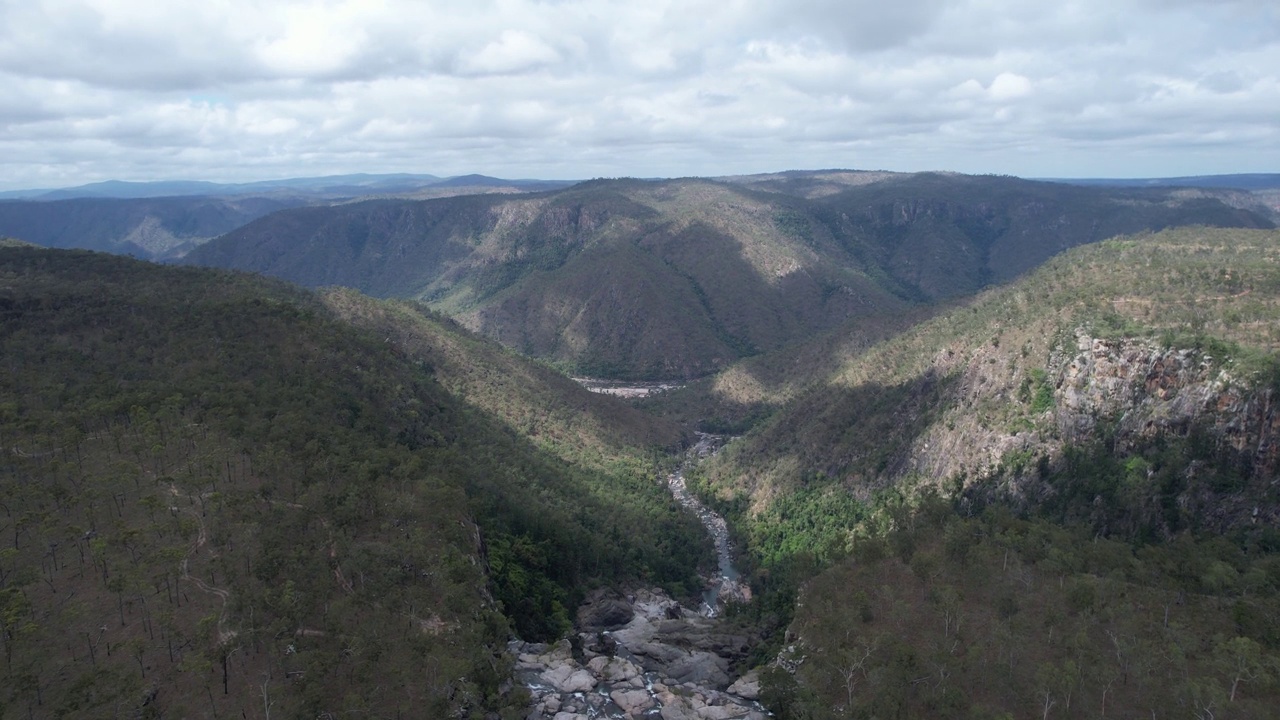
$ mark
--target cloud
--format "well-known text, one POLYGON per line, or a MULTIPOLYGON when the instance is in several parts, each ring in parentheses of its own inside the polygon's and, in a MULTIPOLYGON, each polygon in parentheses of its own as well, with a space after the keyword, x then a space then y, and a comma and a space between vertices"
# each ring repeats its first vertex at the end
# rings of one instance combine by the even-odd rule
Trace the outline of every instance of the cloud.
POLYGON ((196 177, 228 180, 327 172, 409 171, 555 177, 709 174, 836 166, 1005 172, 1037 176, 1186 174, 1280 169, 1280 136, 1273 109, 1280 106, 1280 8, 1262 0, 1075 0, 1047 5, 1001 0, 683 0, 482 0, 467 4, 397 0, 213 0, 159 5, 132 0, 33 0, 0 4, 0 165, 3 187, 67 184, 110 178, 196 177))
POLYGON ((1003 72, 995 77, 987 91, 992 98, 998 101, 1014 100, 1030 94, 1032 90, 1032 83, 1030 79, 1022 75, 1008 72, 1003 72))
POLYGON ((488 43, 477 52, 464 54, 460 57, 458 67, 463 74, 505 74, 523 72, 547 66, 560 60, 561 56, 556 50, 536 36, 517 30, 504 30, 498 38, 488 43))

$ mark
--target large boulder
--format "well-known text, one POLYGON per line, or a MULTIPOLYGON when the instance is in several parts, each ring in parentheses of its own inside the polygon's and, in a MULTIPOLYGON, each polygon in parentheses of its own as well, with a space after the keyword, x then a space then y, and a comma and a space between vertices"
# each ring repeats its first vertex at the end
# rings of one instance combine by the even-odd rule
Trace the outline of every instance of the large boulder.
POLYGON ((615 690, 610 693, 610 698, 630 717, 636 717, 645 711, 653 707, 655 703, 651 695, 646 690, 615 690))
POLYGON ((577 618, 579 629, 590 632, 618 629, 628 624, 635 615, 634 608, 628 600, 615 590, 607 588, 591 592, 578 611, 577 618))
POLYGON ((733 704, 718 706, 709 706, 698 709, 698 717, 708 720, 730 720, 740 718, 746 718, 752 711, 748 708, 733 704))
POLYGON ((758 700, 761 687, 761 683, 758 670, 752 670, 741 677, 726 689, 728 693, 749 700, 758 700))
POLYGON ((603 680, 612 683, 620 683, 629 681, 641 674, 641 669, 626 659, 615 657, 600 656, 592 659, 588 664, 588 668, 603 680))
POLYGON ((588 692, 596 686, 597 680, 589 670, 575 667, 569 663, 550 668, 541 674, 542 679, 562 693, 588 692))
POLYGON ((728 662, 725 658, 703 651, 694 651, 669 663, 663 671, 665 675, 678 682, 723 690, 730 682, 728 672, 728 662))

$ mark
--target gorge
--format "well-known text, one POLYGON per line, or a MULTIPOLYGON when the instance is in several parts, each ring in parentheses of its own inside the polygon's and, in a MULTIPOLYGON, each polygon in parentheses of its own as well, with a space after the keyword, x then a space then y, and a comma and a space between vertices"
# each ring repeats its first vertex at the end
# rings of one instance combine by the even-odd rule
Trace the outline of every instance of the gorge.
POLYGON ((759 703, 759 676, 755 671, 734 679, 734 666, 741 663, 753 642, 743 627, 717 619, 726 602, 747 603, 751 598, 749 586, 742 582, 735 566, 726 522, 688 490, 684 476, 686 469, 713 454, 726 439, 699 432, 698 440, 666 480, 669 490, 683 508, 697 516, 716 547, 717 571, 708 579, 699 610, 688 609, 662 591, 654 588, 606 589, 593 592, 577 613, 576 635, 552 645, 515 640, 508 646, 515 657, 515 679, 529 689, 532 699, 528 720, 573 720, 652 717, 667 720, 762 720, 770 715, 759 703))

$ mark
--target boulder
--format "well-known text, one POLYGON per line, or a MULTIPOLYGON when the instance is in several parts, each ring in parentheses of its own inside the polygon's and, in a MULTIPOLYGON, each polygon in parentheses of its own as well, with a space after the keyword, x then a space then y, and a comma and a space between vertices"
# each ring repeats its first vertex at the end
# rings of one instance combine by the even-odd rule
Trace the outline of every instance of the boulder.
POLYGON ((553 685, 560 693, 587 692, 594 688, 597 683, 596 679, 589 670, 578 668, 571 664, 566 663, 548 669, 541 674, 541 678, 548 684, 553 685))
POLYGON ((578 625, 581 630, 591 632, 618 629, 628 624, 636 614, 630 602, 615 590, 605 588, 592 592, 580 607, 577 614, 578 625))
POLYGON ((746 717, 750 712, 749 708, 734 704, 728 704, 717 706, 706 706, 698 710, 698 717, 707 720, 729 720, 746 717))
POLYGON ((760 679, 758 670, 752 670, 741 677, 727 688, 727 692, 733 695, 749 700, 758 700, 760 691, 760 679))
POLYGON ((628 716, 635 717, 654 706, 654 700, 646 690, 615 690, 610 693, 610 697, 628 716))
POLYGON ((667 694, 659 697, 663 704, 660 714, 663 720, 701 720, 695 709, 690 706, 684 699, 677 696, 671 696, 668 700, 667 694))
POLYGON ((592 659, 586 666, 604 681, 617 683, 630 681, 641 674, 641 669, 624 658, 600 656, 592 659))
POLYGON ((686 656, 685 651, 667 644, 643 642, 630 646, 631 652, 638 656, 645 668, 652 670, 650 663, 657 663, 660 667, 678 660, 686 656))
POLYGON ((670 678, 683 683, 692 683, 698 686, 720 689, 724 689, 730 682, 728 674, 728 661, 724 658, 705 651, 695 651, 669 663, 663 672, 670 678))

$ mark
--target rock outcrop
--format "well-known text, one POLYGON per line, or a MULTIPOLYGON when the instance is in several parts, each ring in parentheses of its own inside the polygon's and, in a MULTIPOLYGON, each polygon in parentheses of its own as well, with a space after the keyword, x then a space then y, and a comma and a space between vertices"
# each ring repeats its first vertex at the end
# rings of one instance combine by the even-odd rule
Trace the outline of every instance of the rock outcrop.
MULTIPOLYGON (((938 413, 935 419, 888 463, 887 477, 978 478, 1004 473, 1003 491, 1032 503, 1051 490, 1036 481, 1045 466, 1052 468, 1069 448, 1104 440, 1111 452, 1123 457, 1164 441, 1179 442, 1196 435, 1212 448, 1216 459, 1239 467, 1249 486, 1227 493, 1198 490, 1178 502, 1210 510, 1203 515, 1208 527, 1223 529, 1247 523, 1280 522, 1280 503, 1272 501, 1280 490, 1274 481, 1280 469, 1280 417, 1273 388, 1241 374, 1238 366, 1201 349, 1165 346, 1149 338, 1103 338, 1081 327, 1038 362, 1011 359, 1008 351, 991 346, 966 352, 940 351, 929 368, 942 394, 927 411, 938 413), (1042 408, 1029 398, 1038 391, 1044 393, 1042 408)), ((1195 486, 1196 463, 1184 467, 1188 487, 1195 486)))

